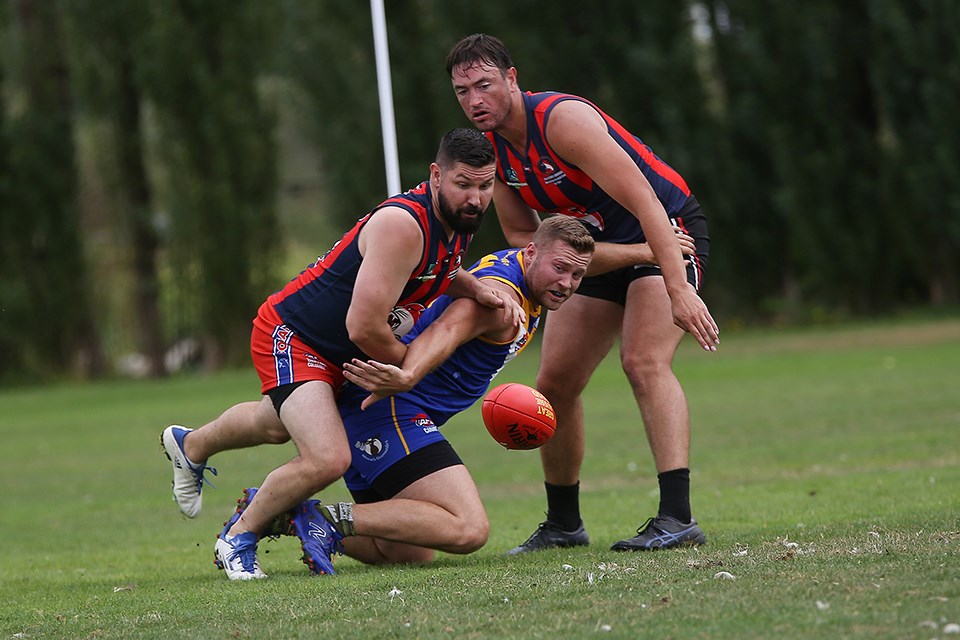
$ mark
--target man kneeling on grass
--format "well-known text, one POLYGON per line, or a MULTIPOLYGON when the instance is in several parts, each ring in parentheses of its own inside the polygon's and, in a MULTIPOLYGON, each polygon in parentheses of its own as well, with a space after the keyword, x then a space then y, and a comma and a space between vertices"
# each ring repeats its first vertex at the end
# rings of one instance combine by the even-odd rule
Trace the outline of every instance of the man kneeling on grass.
MULTIPOLYGON (((402 339, 411 345, 400 367, 359 359, 345 365, 345 375, 352 383, 343 388, 338 406, 352 447, 352 464, 343 478, 355 501, 324 505, 316 500, 305 501, 291 512, 274 520, 262 536, 297 535, 301 540, 304 561, 314 573, 332 573, 332 549, 369 564, 424 562, 432 560, 436 550, 464 554, 478 550, 487 540, 489 525, 476 485, 462 461, 437 428, 483 396, 495 374, 530 342, 544 309, 556 309, 573 294, 588 269, 595 243, 582 224, 571 218, 558 216, 544 220, 526 248, 500 251, 486 256, 470 269, 475 276, 520 303, 527 315, 519 330, 506 322, 500 309, 488 309, 467 298, 442 297, 424 312, 411 332, 402 339)), ((247 489, 227 528, 255 498, 256 489, 247 489)))

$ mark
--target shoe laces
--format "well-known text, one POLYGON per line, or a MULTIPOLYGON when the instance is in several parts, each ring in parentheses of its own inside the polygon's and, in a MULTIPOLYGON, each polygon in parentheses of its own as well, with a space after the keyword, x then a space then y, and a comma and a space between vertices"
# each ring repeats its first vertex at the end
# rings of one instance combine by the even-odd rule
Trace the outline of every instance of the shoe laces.
POLYGON ((642 535, 646 530, 652 526, 656 518, 655 517, 651 517, 646 520, 646 522, 637 529, 637 536, 642 535))
POLYGON ((562 529, 559 525, 548 520, 545 520, 539 524, 537 529, 521 546, 527 545, 536 539, 540 537, 541 533, 547 530, 551 530, 562 531, 562 529))
POLYGON ((241 565, 246 572, 255 572, 257 566, 256 547, 256 543, 250 543, 245 540, 237 540, 233 546, 233 550, 229 557, 231 562, 235 559, 239 559, 241 565))
POLYGON ((206 472, 210 472, 211 475, 216 476, 218 475, 217 469, 203 464, 194 473, 196 479, 198 492, 201 491, 204 483, 216 489, 216 487, 206 476, 206 472))

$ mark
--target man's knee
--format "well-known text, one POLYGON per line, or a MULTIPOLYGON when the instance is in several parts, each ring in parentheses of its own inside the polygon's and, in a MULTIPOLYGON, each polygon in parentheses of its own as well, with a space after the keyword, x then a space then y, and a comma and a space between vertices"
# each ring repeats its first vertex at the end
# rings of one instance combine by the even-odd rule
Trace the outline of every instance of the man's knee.
POLYGON ((637 350, 633 352, 622 354, 621 358, 622 368, 635 392, 642 394, 651 388, 666 376, 673 376, 672 367, 672 357, 665 354, 659 354, 637 350))
POLYGON ((586 386, 589 376, 582 378, 576 375, 555 375, 551 372, 542 370, 537 374, 536 383, 536 388, 542 393, 555 405, 561 405, 578 397, 586 386))
POLYGON ((349 467, 351 462, 350 450, 341 451, 336 448, 329 448, 312 455, 301 455, 302 474, 311 480, 315 491, 319 491, 342 477, 349 467))
POLYGON ((488 540, 489 532, 489 520, 485 517, 473 517, 475 518, 464 519, 458 533, 457 539, 452 549, 456 553, 467 554, 475 552, 484 546, 488 540))

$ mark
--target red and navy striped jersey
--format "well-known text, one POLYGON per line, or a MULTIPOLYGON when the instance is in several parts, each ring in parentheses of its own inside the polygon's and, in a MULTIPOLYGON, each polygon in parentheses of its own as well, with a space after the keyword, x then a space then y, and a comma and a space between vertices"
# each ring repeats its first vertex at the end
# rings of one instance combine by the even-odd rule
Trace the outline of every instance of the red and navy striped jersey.
POLYGON ((415 188, 386 200, 360 219, 329 251, 268 299, 285 324, 320 355, 338 365, 352 358, 368 358, 347 338, 346 317, 362 258, 358 244, 360 231, 375 213, 385 207, 398 207, 407 211, 420 226, 423 236, 423 246, 420 260, 394 306, 427 306, 447 289, 459 270, 472 235, 456 232, 447 241, 447 233, 433 210, 431 193, 428 183, 424 182, 415 188))
POLYGON ((690 198, 691 193, 683 178, 653 153, 651 149, 612 118, 588 101, 575 95, 552 92, 525 93, 523 97, 527 121, 527 148, 521 153, 501 136, 490 131, 486 134, 493 144, 497 158, 497 177, 508 186, 516 190, 527 205, 539 212, 571 215, 581 219, 597 240, 621 243, 643 242, 644 236, 635 216, 606 193, 581 169, 562 160, 548 144, 544 133, 552 109, 565 99, 581 101, 596 109, 606 122, 609 133, 636 163, 653 188, 668 216, 673 217, 690 198))

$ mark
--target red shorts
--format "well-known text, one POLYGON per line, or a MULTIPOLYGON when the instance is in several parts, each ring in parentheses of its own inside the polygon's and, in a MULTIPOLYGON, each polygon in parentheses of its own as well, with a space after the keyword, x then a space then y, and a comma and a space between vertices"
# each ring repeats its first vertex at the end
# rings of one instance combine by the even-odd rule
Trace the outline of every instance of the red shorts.
POLYGON ((265 302, 260 308, 254 322, 251 337, 251 353, 253 362, 261 381, 261 393, 265 394, 272 389, 289 383, 317 380, 327 382, 335 391, 345 382, 342 369, 321 356, 299 339, 294 332, 285 325, 271 304, 265 302))

